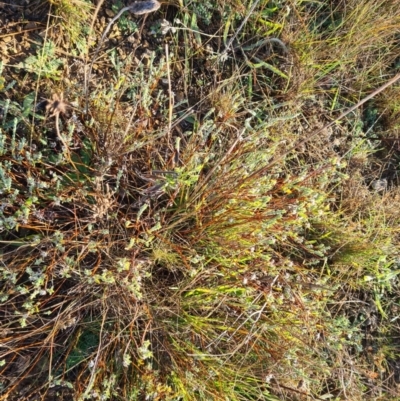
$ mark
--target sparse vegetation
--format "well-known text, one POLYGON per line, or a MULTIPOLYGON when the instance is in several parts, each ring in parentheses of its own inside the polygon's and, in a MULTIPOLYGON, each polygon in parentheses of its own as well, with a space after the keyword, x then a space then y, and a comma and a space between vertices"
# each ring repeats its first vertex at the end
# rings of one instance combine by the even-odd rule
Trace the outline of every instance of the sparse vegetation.
POLYGON ((163 3, 158 11, 138 18, 128 13, 111 28, 94 60, 92 73, 87 72, 107 23, 128 3, 115 1, 36 0, 22 11, 6 1, 1 6, 0 123, 0 400, 185 400, 333 400, 398 400, 400 395, 399 286, 399 96, 400 86, 397 82, 331 125, 339 115, 399 73, 400 2, 394 0, 300 1, 185 1, 163 3))

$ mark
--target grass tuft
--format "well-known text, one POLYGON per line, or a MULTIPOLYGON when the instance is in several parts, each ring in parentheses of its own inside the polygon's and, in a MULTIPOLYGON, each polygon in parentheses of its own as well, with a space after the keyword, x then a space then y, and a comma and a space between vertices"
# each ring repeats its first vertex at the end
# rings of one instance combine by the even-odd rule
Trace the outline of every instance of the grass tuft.
POLYGON ((98 41, 122 3, 51 0, 39 3, 50 9, 41 23, 45 34, 21 33, 18 17, 11 23, 4 20, 5 33, 0 40, 8 55, 0 70, 0 400, 173 400, 382 400, 398 400, 400 379, 398 331, 399 276, 398 87, 397 82, 365 103, 359 102, 398 73, 396 54, 400 7, 396 1, 276 2, 176 2, 143 17, 124 14, 97 51, 98 41), (23 55, 12 50, 26 42, 26 35, 31 41, 23 55), (341 114, 356 104, 351 113, 341 114))

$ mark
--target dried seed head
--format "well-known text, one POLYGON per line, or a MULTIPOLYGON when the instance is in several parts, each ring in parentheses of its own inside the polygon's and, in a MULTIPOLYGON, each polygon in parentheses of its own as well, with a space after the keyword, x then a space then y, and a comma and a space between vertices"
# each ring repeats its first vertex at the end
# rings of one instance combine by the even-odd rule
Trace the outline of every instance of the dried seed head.
POLYGON ((51 114, 49 115, 52 117, 61 114, 65 114, 67 109, 68 105, 64 100, 63 97, 63 93, 59 94, 61 95, 53 94, 52 96, 52 100, 47 99, 46 112, 51 114))

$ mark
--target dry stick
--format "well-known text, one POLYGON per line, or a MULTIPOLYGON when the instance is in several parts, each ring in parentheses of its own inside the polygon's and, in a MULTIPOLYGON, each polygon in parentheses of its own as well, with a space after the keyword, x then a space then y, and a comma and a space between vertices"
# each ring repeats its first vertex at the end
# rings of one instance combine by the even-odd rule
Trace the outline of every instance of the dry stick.
POLYGON ((400 79, 400 72, 387 82, 380 87, 375 90, 370 94, 356 104, 345 111, 330 123, 324 126, 308 136, 308 137, 301 141, 296 143, 281 155, 276 158, 266 166, 261 168, 250 175, 245 179, 247 180, 252 178, 262 173, 273 166, 298 147, 306 143, 319 134, 323 131, 332 126, 347 115, 358 108, 372 98, 400 79))
POLYGON ((90 38, 90 34, 91 36, 94 28, 94 26, 95 22, 97 18, 97 16, 101 7, 105 0, 99 0, 99 1, 96 7, 94 15, 92 19, 92 20, 89 32, 89 40, 90 38))
MULTIPOLYGON (((91 76, 88 76, 87 68, 89 53, 89 49, 86 54, 85 65, 85 74, 84 85, 85 103, 86 101, 85 110, 86 115, 88 111, 87 108, 88 100, 87 98, 88 88, 90 77, 91 76)), ((94 16, 93 16, 89 32, 88 48, 90 47, 90 43, 92 34, 94 29, 94 25, 97 18, 98 13, 102 5, 105 0, 99 0, 99 2, 95 10, 94 16)))
POLYGON ((235 33, 226 45, 224 51, 220 54, 220 58, 223 60, 228 52, 230 47, 237 36, 243 28, 247 22, 247 21, 254 10, 258 4, 260 0, 256 0, 251 7, 249 11, 239 27, 235 33))
MULTIPOLYGON (((101 37, 98 45, 94 53, 85 82, 85 114, 88 115, 88 105, 89 101, 88 96, 88 88, 92 70, 94 63, 102 45, 108 33, 112 26, 121 16, 125 11, 130 11, 136 15, 141 15, 149 13, 155 11, 160 8, 160 3, 156 0, 149 0, 134 3, 121 9, 111 21, 110 21, 101 37)), ((99 7, 104 0, 97 6, 96 12, 98 11, 99 7)))
POLYGON ((170 137, 172 128, 173 103, 172 90, 170 73, 169 60, 169 48, 167 43, 165 46, 166 57, 167 69, 168 86, 169 92, 169 116, 168 133, 168 137, 170 137))

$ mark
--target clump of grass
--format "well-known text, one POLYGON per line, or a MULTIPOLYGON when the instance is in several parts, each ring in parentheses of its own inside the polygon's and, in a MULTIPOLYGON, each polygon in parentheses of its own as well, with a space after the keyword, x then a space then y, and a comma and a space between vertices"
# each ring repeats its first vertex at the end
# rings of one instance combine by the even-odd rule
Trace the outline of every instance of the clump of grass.
MULTIPOLYGON (((213 37, 200 34, 195 18, 201 16, 203 33, 214 36, 212 7, 186 4, 179 12, 179 30, 171 31, 168 58, 156 37, 151 52, 143 52, 139 64, 133 62, 135 54, 108 53, 101 63, 107 77, 93 76, 89 118, 70 107, 55 122, 33 109, 31 93, 22 104, 9 100, 13 94, 6 82, 0 90, 2 114, 0 137, 0 174, 2 197, 0 208, 0 301, 2 343, 0 347, 1 398, 28 399, 38 393, 46 400, 61 394, 74 399, 133 400, 223 400, 383 399, 395 399, 398 351, 396 328, 398 244, 398 190, 373 191, 371 176, 380 143, 366 137, 360 115, 356 113, 346 121, 312 135, 334 117, 334 111, 358 100, 354 93, 381 84, 380 70, 391 71, 393 42, 391 32, 400 14, 397 4, 380 5, 391 23, 370 23, 378 12, 374 2, 350 3, 345 8, 296 3, 289 10, 261 0, 242 31, 237 30, 251 5, 230 3, 215 10, 222 17, 223 39, 238 34, 224 61, 211 57, 223 49, 213 37), (275 34, 289 48, 289 55, 257 42, 258 35, 275 34), (326 78, 336 83, 335 90, 321 86, 326 78), (383 53, 377 61, 371 61, 378 50, 383 53)), ((52 76, 41 76, 40 87, 55 87, 52 76)), ((85 104, 82 90, 64 96, 81 97, 77 104, 85 104)), ((57 12, 71 13, 61 1, 57 12)))

